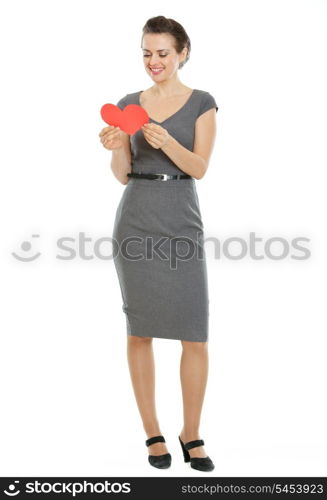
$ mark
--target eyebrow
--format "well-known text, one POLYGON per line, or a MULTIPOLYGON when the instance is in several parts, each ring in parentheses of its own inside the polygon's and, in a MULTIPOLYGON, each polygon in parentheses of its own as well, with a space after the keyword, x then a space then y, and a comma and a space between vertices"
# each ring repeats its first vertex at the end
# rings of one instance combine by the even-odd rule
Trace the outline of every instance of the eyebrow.
MULTIPOLYGON (((167 51, 169 52, 169 49, 159 49, 158 48, 157 52, 164 51, 168 50, 167 51)), ((144 51, 151 52, 149 49, 141 49, 144 51)))

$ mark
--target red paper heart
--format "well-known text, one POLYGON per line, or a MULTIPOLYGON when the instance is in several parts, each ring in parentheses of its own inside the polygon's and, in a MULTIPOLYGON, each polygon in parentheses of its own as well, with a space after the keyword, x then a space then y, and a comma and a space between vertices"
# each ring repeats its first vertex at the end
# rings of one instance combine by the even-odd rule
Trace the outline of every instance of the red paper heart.
POLYGON ((145 109, 138 105, 134 104, 129 104, 122 110, 117 106, 113 104, 104 104, 101 109, 101 116, 104 121, 108 124, 114 126, 118 126, 125 132, 130 135, 132 135, 141 128, 144 124, 149 122, 149 117, 145 109))

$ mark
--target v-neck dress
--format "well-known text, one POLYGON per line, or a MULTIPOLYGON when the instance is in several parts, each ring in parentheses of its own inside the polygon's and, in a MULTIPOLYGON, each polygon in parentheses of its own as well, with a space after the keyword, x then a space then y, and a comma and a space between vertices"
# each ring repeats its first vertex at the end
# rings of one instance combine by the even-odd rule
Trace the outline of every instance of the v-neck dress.
MULTIPOLYGON (((125 314, 127 335, 204 342, 209 340, 209 297, 206 258, 204 246, 204 229, 195 180, 192 176, 186 179, 157 180, 130 178, 125 187, 116 211, 113 230, 114 263, 122 296, 122 309, 125 314)), ((183 146, 193 152, 195 132, 195 122, 200 115, 212 108, 218 109, 215 99, 210 93, 199 89, 194 89, 185 104, 176 112, 162 122, 158 122, 150 117, 150 122, 160 125, 183 146)), ((160 149, 153 148, 145 139, 141 129, 130 137, 132 157, 132 172, 147 173, 181 174, 185 173, 160 149)), ((140 104, 141 90, 124 96, 118 101, 117 106, 122 110, 129 104, 140 104)))

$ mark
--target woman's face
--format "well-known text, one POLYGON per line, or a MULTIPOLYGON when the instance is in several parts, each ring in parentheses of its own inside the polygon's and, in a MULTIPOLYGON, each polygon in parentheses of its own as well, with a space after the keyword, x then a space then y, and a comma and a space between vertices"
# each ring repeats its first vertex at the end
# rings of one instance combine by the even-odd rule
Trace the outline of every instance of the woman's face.
POLYGON ((180 62, 185 58, 187 51, 185 47, 180 55, 178 54, 173 46, 174 40, 173 36, 167 33, 157 34, 148 33, 143 36, 142 45, 142 49, 144 65, 147 72, 155 82, 159 82, 171 78, 178 69, 180 62), (160 71, 155 71, 156 68, 160 71))

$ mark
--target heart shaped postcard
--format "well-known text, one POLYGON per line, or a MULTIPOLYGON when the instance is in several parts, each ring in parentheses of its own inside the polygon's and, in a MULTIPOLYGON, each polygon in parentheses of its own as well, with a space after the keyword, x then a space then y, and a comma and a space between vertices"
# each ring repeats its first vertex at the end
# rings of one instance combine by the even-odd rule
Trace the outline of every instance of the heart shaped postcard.
POLYGON ((138 105, 134 104, 128 104, 122 111, 118 106, 109 103, 102 106, 100 111, 102 119, 108 124, 112 126, 119 126, 121 130, 125 132, 130 135, 132 135, 140 129, 144 124, 149 122, 149 117, 145 109, 138 105))

